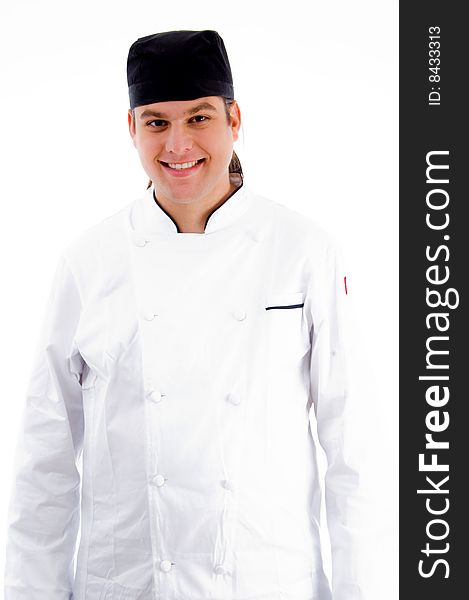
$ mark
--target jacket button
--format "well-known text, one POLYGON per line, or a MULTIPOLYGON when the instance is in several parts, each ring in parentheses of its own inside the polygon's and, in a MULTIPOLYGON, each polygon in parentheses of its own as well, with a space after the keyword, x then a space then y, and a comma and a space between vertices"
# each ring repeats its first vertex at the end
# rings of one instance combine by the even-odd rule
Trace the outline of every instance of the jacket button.
POLYGON ((243 321, 246 317, 247 316, 245 311, 241 310, 237 310, 233 312, 233 314, 234 318, 239 321, 243 321))
POLYGON ((155 310, 149 310, 144 313, 144 316, 145 320, 150 321, 154 319, 157 315, 158 314, 153 311, 155 310))
POLYGON ((142 235, 138 234, 136 234, 133 239, 135 245, 139 247, 143 247, 146 245, 147 241, 142 235))
POLYGON ((154 402, 156 403, 160 402, 164 394, 163 394, 158 390, 151 390, 151 391, 149 394, 150 399, 154 402))
POLYGON ((263 232, 259 231, 258 231, 254 233, 253 236, 254 241, 260 243, 264 240, 264 236, 263 232))
POLYGON ((234 405, 239 405, 241 401, 241 400, 240 396, 237 393, 231 392, 227 394, 226 400, 228 401, 234 405))
POLYGON ((228 570, 226 569, 224 565, 220 564, 214 567, 214 572, 219 575, 222 575, 228 573, 228 570))
POLYGON ((152 483, 157 486, 160 487, 164 485, 165 483, 165 479, 163 475, 159 474, 156 474, 152 479, 152 483))
POLYGON ((162 560, 160 563, 160 569, 165 572, 169 572, 172 568, 172 564, 171 561, 167 560, 162 560))
POLYGON ((232 483, 228 480, 223 480, 221 483, 222 487, 227 490, 229 491, 233 491, 234 488, 232 483))

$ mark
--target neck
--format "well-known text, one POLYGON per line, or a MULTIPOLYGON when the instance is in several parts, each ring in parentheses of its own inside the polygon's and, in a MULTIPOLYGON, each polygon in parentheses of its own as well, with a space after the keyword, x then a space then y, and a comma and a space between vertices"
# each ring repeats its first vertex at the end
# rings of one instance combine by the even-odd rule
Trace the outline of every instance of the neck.
POLYGON ((228 183, 228 189, 215 201, 200 202, 185 204, 179 204, 168 200, 155 193, 158 204, 169 214, 178 227, 179 233, 204 233, 208 216, 219 207, 235 192, 238 187, 229 178, 228 183))

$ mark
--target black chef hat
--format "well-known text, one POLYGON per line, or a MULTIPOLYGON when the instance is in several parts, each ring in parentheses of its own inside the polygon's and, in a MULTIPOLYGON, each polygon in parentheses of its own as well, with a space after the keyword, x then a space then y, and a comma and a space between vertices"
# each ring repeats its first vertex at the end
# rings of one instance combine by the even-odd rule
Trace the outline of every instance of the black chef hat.
POLYGON ((130 108, 157 102, 177 100, 190 100, 206 96, 222 96, 234 99, 234 91, 231 70, 223 40, 217 32, 212 30, 195 31, 180 30, 153 34, 140 38, 132 44, 129 50, 127 65, 127 77, 129 89, 130 108))

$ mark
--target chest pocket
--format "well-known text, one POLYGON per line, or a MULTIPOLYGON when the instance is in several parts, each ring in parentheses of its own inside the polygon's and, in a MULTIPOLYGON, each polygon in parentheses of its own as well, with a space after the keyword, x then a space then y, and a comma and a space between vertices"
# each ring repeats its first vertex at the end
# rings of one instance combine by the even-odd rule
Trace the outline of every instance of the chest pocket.
POLYGON ((304 317, 304 292, 274 292, 266 295, 264 303, 266 323, 269 334, 269 352, 275 363, 279 366, 298 362, 309 349, 310 344, 306 321, 304 317))

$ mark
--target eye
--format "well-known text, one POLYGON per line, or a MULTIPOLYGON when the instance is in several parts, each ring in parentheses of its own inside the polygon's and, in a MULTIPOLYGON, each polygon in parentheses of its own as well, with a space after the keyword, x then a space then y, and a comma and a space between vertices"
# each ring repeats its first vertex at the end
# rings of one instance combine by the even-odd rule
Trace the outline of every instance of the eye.
POLYGON ((198 121, 195 122, 202 123, 209 120, 209 117, 208 117, 204 115, 197 115, 192 118, 198 121))
POLYGON ((163 127, 166 123, 166 121, 159 119, 154 119, 156 120, 148 121, 146 125, 156 128, 163 127))

